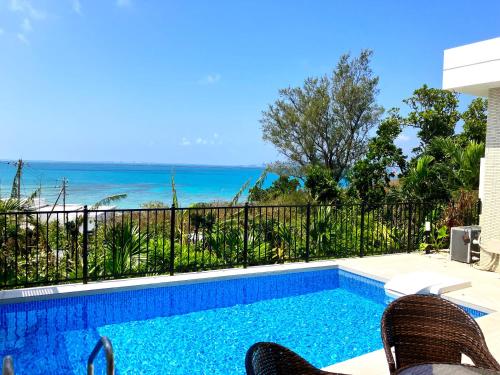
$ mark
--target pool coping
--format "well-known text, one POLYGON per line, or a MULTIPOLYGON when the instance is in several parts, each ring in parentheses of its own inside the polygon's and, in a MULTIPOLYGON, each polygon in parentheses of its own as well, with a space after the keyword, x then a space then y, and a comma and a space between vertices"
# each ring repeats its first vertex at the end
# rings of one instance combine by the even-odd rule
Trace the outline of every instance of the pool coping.
MULTIPOLYGON (((89 284, 77 283, 4 290, 0 290, 0 305, 82 296, 152 288, 200 283, 212 281, 291 273, 335 269, 339 269, 384 283, 390 279, 341 264, 336 260, 320 260, 320 261, 265 265, 246 268, 235 268, 185 273, 174 275, 151 276, 89 282, 89 284)), ((497 311, 484 306, 480 306, 443 294, 440 296, 454 303, 490 314, 497 311)))
MULTIPOLYGON (((180 285, 192 284, 212 281, 281 274, 332 269, 344 269, 351 272, 347 267, 341 266, 336 261, 318 261, 309 263, 305 262, 273 265, 255 266, 247 268, 238 268, 206 271, 178 274, 173 276, 165 275, 98 281, 86 283, 77 283, 14 289, 0 291, 0 305, 7 304, 28 302, 107 293, 180 285)), ((379 279, 370 276, 366 276, 377 280, 379 279)), ((364 276, 361 272, 357 274, 364 276)))

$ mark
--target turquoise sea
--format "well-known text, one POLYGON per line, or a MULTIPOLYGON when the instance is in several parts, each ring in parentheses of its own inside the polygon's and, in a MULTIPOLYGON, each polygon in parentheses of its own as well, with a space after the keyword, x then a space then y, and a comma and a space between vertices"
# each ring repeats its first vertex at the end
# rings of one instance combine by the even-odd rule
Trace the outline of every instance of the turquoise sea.
MULTIPOLYGON (((174 175, 179 203, 184 207, 197 202, 225 201, 231 200, 247 180, 256 181, 263 171, 263 167, 148 164, 64 162, 26 161, 22 179, 22 195, 28 195, 41 185, 41 197, 48 202, 54 202, 59 193, 63 177, 68 180, 66 202, 90 205, 109 195, 126 193, 128 198, 115 203, 118 207, 135 208, 148 201, 161 201, 169 205, 172 201, 171 176, 174 175)), ((1 197, 9 196, 16 170, 15 166, 3 160, 0 164, 0 179, 1 197)), ((275 177, 268 176, 265 186, 269 185, 275 177)))

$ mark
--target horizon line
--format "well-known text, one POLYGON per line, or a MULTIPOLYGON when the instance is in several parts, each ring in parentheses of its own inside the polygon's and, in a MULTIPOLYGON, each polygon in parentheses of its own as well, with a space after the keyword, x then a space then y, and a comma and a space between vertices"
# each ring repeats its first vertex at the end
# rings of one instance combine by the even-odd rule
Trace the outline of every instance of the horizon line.
POLYGON ((20 159, 28 163, 32 162, 37 163, 57 163, 80 164, 106 164, 139 165, 148 165, 169 166, 206 167, 231 167, 254 168, 265 168, 267 163, 257 164, 235 164, 231 165, 227 164, 214 164, 180 163, 157 162, 137 161, 70 161, 66 160, 34 159, 24 159, 20 158, 18 159, 0 159, 0 163, 4 163, 15 162, 20 159))

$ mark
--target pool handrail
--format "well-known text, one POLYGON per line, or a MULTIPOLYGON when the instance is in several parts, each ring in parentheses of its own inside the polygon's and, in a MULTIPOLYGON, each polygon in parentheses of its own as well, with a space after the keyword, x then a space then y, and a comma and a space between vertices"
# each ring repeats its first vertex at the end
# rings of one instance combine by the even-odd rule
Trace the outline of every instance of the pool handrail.
POLYGON ((5 375, 14 375, 14 371, 13 360, 11 356, 9 355, 8 355, 3 358, 2 370, 2 374, 5 375))
POLYGON ((94 365, 93 363, 95 359, 101 348, 104 348, 106 359, 106 375, 115 375, 114 358, 114 354, 112 345, 110 340, 105 336, 101 336, 90 355, 88 359, 87 366, 87 375, 94 375, 94 365))

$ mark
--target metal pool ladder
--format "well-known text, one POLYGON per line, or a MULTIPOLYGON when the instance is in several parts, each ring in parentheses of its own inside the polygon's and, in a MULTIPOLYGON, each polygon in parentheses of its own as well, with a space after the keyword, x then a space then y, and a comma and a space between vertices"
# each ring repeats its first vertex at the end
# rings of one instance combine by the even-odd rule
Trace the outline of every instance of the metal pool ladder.
POLYGON ((11 356, 10 355, 3 357, 2 371, 2 375, 14 375, 13 360, 11 356))
POLYGON ((104 348, 106 359, 106 375, 115 375, 114 361, 114 357, 113 348, 110 340, 106 336, 102 336, 96 344, 93 350, 88 359, 87 366, 87 375, 94 375, 94 365, 93 363, 95 359, 101 348, 104 348))

